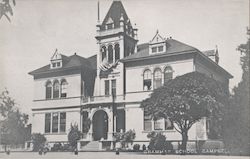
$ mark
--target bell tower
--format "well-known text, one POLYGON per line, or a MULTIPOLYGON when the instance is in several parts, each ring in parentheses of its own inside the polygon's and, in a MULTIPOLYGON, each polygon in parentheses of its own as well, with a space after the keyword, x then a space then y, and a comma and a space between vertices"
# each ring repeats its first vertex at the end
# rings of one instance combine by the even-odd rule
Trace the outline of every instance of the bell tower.
POLYGON ((137 46, 137 29, 133 27, 129 18, 121 2, 116 0, 112 2, 112 3, 110 8, 102 22, 100 22, 100 18, 99 1, 98 4, 98 21, 96 26, 97 28, 96 37, 98 50, 97 55, 97 79, 99 79, 99 95, 104 95, 102 94, 106 92, 102 90, 108 87, 104 86, 105 80, 116 80, 117 93, 124 94, 125 90, 125 81, 123 70, 124 72, 124 67, 120 60, 121 59, 135 53, 137 46))

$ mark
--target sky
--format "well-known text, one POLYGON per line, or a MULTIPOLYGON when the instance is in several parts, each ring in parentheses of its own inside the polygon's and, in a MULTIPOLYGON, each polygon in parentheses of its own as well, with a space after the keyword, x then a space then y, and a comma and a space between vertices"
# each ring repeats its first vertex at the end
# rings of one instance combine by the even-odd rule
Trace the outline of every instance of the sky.
MULTIPOLYGON (((9 90, 11 97, 15 99, 18 107, 24 112, 30 114, 33 97, 33 77, 27 73, 48 64, 56 48, 58 49, 59 53, 70 56, 76 52, 79 56, 88 57, 96 54, 97 46, 95 38, 96 33, 97 15, 97 0, 16 0, 16 5, 13 9, 15 14, 11 17, 11 24, 4 16, 0 21, 0 93, 6 88, 9 90)), ((218 46, 220 60, 218 64, 234 76, 230 81, 230 89, 237 85, 241 78, 242 73, 239 61, 240 59, 240 53, 236 51, 238 45, 247 41, 246 29, 249 24, 249 0, 122 0, 123 4, 132 24, 138 28, 138 35, 139 43, 150 42, 158 29, 161 36, 166 38, 171 36, 172 38, 192 46, 202 51, 213 49, 218 46)), ((100 0, 100 16, 102 20, 107 12, 113 0, 100 0)))

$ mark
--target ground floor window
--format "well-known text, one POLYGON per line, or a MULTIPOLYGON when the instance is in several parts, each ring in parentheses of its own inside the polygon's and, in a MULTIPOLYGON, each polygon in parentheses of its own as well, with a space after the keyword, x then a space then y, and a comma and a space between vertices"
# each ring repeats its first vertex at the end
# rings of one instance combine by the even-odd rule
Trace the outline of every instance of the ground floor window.
POLYGON ((46 113, 45 116, 45 133, 52 133, 65 132, 66 130, 66 113, 64 112, 56 112, 54 113, 46 113))
POLYGON ((161 118, 156 120, 153 120, 151 116, 146 114, 144 111, 144 131, 160 130, 172 130, 174 129, 173 124, 170 120, 171 119, 166 118, 165 120, 165 118, 161 118))

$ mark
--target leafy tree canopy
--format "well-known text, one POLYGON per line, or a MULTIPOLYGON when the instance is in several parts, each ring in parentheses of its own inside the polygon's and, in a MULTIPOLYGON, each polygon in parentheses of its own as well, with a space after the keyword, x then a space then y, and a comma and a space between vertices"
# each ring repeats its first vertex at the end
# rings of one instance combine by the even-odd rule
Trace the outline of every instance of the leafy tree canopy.
POLYGON ((9 96, 9 92, 6 90, 0 94, 0 115, 1 113, 0 122, 0 132, 2 140, 1 139, 2 144, 21 144, 28 140, 29 136, 30 135, 27 135, 26 125, 28 120, 28 115, 20 112, 18 108, 16 106, 15 100, 13 99, 9 96))
POLYGON ((174 124, 176 130, 181 134, 185 141, 183 147, 186 148, 185 143, 187 140, 187 133, 193 124, 198 121, 204 117, 208 117, 212 114, 215 119, 220 119, 222 116, 223 110, 222 112, 223 107, 227 101, 228 90, 222 84, 207 76, 201 73, 196 72, 192 72, 181 76, 176 77, 175 79, 171 80, 163 86, 159 88, 154 90, 150 97, 145 100, 141 103, 141 107, 144 108, 145 113, 155 119, 162 118, 169 118, 174 124))
MULTIPOLYGON (((2 16, 4 16, 8 19, 9 23, 11 20, 9 16, 9 15, 13 16, 13 11, 11 5, 10 0, 2 0, 0 3, 0 18, 1 20, 2 16)), ((16 5, 15 0, 12 0, 12 4, 15 6, 16 5)))

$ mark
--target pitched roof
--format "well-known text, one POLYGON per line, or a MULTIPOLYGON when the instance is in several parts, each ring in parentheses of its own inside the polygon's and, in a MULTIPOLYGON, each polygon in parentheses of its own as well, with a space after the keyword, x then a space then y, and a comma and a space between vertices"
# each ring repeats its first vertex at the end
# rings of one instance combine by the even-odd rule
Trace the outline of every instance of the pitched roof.
POLYGON ((127 22, 128 20, 129 19, 121 1, 113 1, 113 2, 110 8, 103 21, 101 25, 101 30, 104 30, 105 29, 105 25, 106 25, 108 21, 112 20, 114 23, 114 27, 116 28, 120 26, 120 19, 122 14, 123 16, 124 22, 127 22))
POLYGON ((69 56, 62 55, 62 60, 63 64, 61 68, 52 69, 50 68, 50 64, 47 65, 33 71, 29 72, 29 74, 33 75, 37 74, 50 72, 59 71, 72 68, 81 68, 92 69, 92 70, 96 69, 96 66, 94 66, 94 62, 96 61, 96 57, 93 56, 87 59, 76 54, 69 56))
POLYGON ((183 52, 188 51, 196 51, 197 49, 193 47, 178 41, 173 39, 167 39, 166 42, 166 52, 161 53, 149 54, 149 43, 146 43, 138 45, 138 48, 137 53, 133 54, 122 59, 122 61, 126 61, 128 60, 144 58, 156 56, 166 54, 171 54, 183 52))

